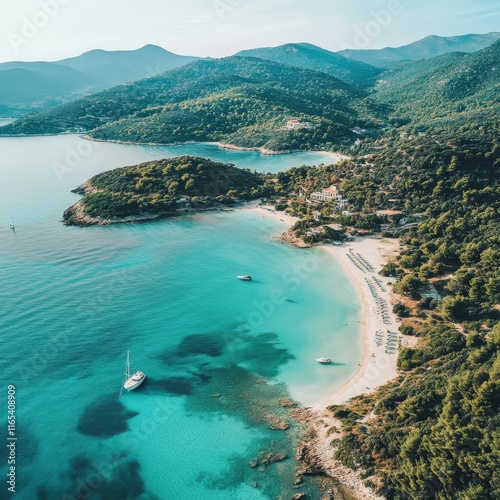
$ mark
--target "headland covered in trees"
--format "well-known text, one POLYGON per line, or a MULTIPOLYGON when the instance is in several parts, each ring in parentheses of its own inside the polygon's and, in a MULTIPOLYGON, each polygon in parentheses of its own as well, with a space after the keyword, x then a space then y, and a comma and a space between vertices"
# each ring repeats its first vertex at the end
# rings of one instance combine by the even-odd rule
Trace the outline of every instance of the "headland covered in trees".
POLYGON ((139 165, 121 168, 98 174, 73 191, 85 196, 63 213, 63 224, 85 226, 98 224, 103 225, 125 222, 135 222, 154 219, 189 211, 200 211, 231 206, 239 199, 250 200, 263 196, 263 181, 255 174, 247 170, 239 169, 230 164, 212 161, 208 159, 189 156, 183 156, 175 158, 144 163, 139 165))

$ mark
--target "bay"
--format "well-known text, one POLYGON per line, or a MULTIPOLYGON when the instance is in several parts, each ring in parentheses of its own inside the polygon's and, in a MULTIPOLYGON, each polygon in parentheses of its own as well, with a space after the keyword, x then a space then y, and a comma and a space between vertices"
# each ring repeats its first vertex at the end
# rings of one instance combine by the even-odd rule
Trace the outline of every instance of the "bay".
MULTIPOLYGON (((288 432, 269 429, 269 418, 286 418, 287 412, 277 405, 278 398, 289 397, 310 405, 353 372, 360 358, 359 323, 360 302, 348 279, 331 258, 319 249, 300 250, 279 243, 280 223, 249 210, 194 215, 141 224, 84 228, 64 227, 60 222, 63 210, 79 198, 69 191, 102 170, 183 154, 206 156, 254 170, 276 172, 296 165, 332 162, 329 156, 312 153, 272 156, 220 149, 215 145, 143 146, 88 142, 74 135, 0 139, 0 281, 2 353, 0 364, 5 384, 16 385, 19 489, 21 498, 80 498, 92 493, 92 498, 261 499, 291 494, 294 477, 294 429, 288 432), (134 366, 148 373, 148 381, 137 391, 119 396, 127 348, 131 351, 134 366), (265 473, 248 465, 262 451, 272 450, 291 456, 287 461, 265 467, 265 473), (323 367, 313 360, 320 355, 333 356, 335 364, 323 367), (256 278, 251 283, 240 282, 234 276, 248 273, 256 278), (15 234, 8 227, 11 215, 16 223, 15 234)), ((6 457, 0 456, 3 474, 6 457)))

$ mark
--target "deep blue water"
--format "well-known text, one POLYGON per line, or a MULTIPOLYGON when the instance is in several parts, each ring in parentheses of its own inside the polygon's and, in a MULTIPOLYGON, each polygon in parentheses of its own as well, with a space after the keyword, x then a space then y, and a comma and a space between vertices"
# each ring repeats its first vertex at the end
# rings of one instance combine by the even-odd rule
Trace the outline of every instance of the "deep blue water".
MULTIPOLYGON (((282 226, 250 210, 202 214, 141 224, 84 228, 64 227, 60 222, 63 210, 79 198, 69 191, 99 171, 179 154, 204 155, 242 167, 275 172, 296 165, 328 162, 328 157, 310 153, 266 157, 256 153, 227 151, 206 144, 165 147, 130 146, 90 142, 71 136, 0 139, 0 282, 2 353, 0 363, 6 400, 7 384, 16 385, 17 411, 17 488, 19 498, 176 499, 260 499, 293 496, 293 429, 287 433, 268 428, 272 418, 288 419, 287 412, 276 404, 281 397, 290 397, 309 405, 353 372, 360 357, 358 318, 360 307, 354 289, 330 257, 318 249, 298 250, 276 241, 282 226), (119 396, 127 348, 131 351, 134 366, 148 373, 148 381, 137 391, 119 396), (289 460, 260 469, 248 465, 260 452, 271 450, 289 454, 289 460), (330 354, 337 362, 331 366, 318 365, 313 358, 330 354), (237 281, 236 274, 253 274, 254 282, 237 281), (16 225, 15 235, 8 226, 12 215, 16 225)), ((1 473, 6 474, 5 449, 0 456, 1 473)), ((0 421, 5 436, 6 418, 0 421)))

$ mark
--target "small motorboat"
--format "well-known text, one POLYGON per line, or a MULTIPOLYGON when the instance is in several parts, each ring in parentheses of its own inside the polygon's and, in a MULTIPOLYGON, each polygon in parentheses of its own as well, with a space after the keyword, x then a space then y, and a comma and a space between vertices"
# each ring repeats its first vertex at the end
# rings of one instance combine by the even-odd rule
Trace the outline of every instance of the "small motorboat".
POLYGON ((325 357, 319 357, 321 358, 317 358, 316 361, 321 364, 329 364, 333 361, 329 358, 325 357))
POLYGON ((240 275, 242 276, 237 276, 236 275, 237 279, 245 281, 252 281, 252 277, 249 275, 240 275))

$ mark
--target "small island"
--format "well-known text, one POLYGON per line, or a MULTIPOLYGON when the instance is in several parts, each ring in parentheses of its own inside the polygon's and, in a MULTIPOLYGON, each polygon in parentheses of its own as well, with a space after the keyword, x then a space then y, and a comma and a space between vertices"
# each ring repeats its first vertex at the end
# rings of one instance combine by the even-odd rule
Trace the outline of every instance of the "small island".
POLYGON ((142 221, 166 217, 184 212, 210 210, 230 207, 241 201, 248 201, 264 196, 266 189, 262 178, 249 170, 236 168, 233 164, 215 162, 209 159, 190 156, 180 156, 116 169, 101 173, 91 178, 72 192, 85 196, 64 212, 62 221, 65 225, 88 226, 142 221))

